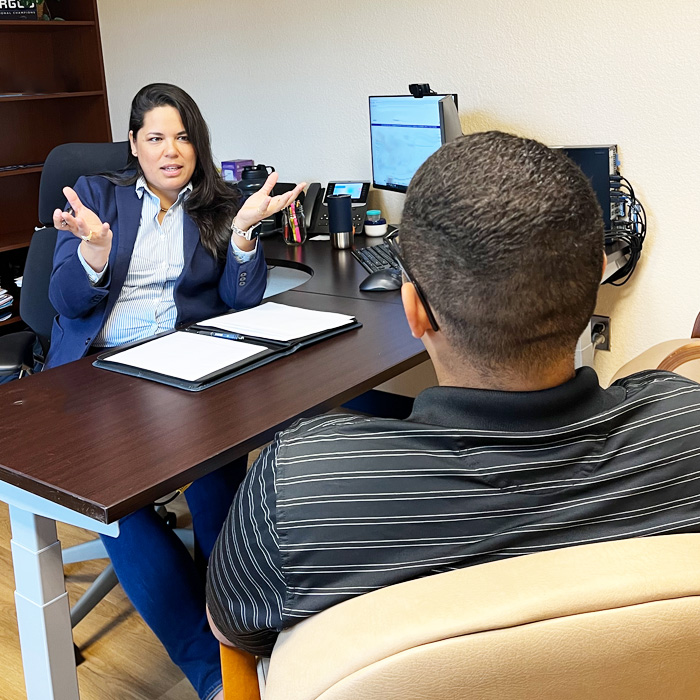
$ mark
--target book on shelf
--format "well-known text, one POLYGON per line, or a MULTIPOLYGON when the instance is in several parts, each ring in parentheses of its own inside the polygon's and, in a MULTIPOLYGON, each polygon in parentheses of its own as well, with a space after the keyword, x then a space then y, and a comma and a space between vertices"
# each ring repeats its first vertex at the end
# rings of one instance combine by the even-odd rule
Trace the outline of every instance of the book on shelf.
POLYGON ((199 391, 244 373, 328 338, 361 327, 355 317, 338 313, 312 310, 271 302, 256 307, 211 318, 178 330, 165 332, 147 339, 101 353, 93 363, 96 367, 148 379, 191 391, 199 391))

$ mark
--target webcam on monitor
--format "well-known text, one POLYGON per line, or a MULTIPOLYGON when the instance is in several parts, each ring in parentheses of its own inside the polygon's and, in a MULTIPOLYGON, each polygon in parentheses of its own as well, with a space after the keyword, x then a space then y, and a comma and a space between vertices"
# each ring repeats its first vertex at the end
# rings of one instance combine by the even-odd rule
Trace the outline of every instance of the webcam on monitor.
POLYGON ((430 88, 429 84, 425 83, 423 84, 409 84, 409 91, 411 95, 416 98, 420 98, 431 95, 436 95, 437 93, 430 88))

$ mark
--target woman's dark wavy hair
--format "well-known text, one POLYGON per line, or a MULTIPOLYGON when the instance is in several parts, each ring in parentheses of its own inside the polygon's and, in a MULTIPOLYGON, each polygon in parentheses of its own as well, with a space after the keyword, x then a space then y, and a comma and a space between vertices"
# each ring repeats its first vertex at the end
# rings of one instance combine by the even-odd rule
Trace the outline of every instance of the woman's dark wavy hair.
MULTIPOLYGON (((177 110, 196 155, 196 164, 191 180, 193 189, 184 203, 184 210, 193 220, 199 229, 201 244, 217 258, 225 259, 230 241, 230 223, 240 207, 240 193, 238 188, 224 181, 217 170, 212 157, 209 129, 196 103, 185 91, 175 85, 164 83, 153 83, 144 87, 137 93, 132 102, 129 123, 129 129, 135 137, 143 125, 145 115, 156 107, 171 106, 177 110)), ((143 174, 138 159, 130 150, 125 172, 106 174, 107 179, 118 185, 133 185, 143 174)))

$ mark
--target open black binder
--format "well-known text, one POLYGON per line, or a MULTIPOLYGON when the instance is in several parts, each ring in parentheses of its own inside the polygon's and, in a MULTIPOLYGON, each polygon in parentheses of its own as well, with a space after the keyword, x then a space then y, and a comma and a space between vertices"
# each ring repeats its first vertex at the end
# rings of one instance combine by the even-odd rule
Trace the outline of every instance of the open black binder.
MULTIPOLYGON (((354 317, 347 317, 349 321, 338 326, 286 341, 226 331, 209 323, 217 319, 209 319, 180 330, 168 331, 147 339, 109 350, 98 355, 93 366, 128 375, 147 379, 193 392, 200 391, 288 355, 308 346, 362 326, 354 317), (188 352, 197 352, 200 344, 203 350, 209 353, 209 360, 220 354, 225 357, 227 351, 236 351, 242 348, 251 355, 221 365, 197 377, 174 376, 167 372, 154 369, 154 358, 161 349, 166 353, 185 345, 188 352), (147 351, 151 356, 145 367, 133 362, 134 349, 147 351)), ((188 368, 196 373, 197 367, 188 368)))

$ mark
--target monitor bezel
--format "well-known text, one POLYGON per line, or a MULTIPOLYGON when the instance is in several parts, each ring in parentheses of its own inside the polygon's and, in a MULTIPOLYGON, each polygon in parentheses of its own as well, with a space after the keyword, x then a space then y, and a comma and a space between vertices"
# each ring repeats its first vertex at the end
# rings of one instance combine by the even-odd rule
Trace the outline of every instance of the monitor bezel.
MULTIPOLYGON (((372 125, 371 120, 371 111, 370 114, 370 145, 371 157, 372 179, 372 187, 376 189, 394 192, 398 192, 404 194, 407 192, 408 186, 400 185, 389 185, 379 184, 375 181, 374 168, 374 156, 371 132, 372 125)), ((422 97, 416 97, 410 94, 399 94, 397 95, 372 95, 368 97, 368 112, 369 112, 372 98, 380 98, 408 97, 414 99, 425 99, 422 97)), ((424 97, 434 97, 439 98, 437 102, 446 97, 452 97, 456 108, 458 111, 458 97, 457 93, 437 93, 434 95, 427 95, 424 97)), ((440 114, 441 124, 441 135, 444 128, 442 121, 442 114, 440 114)))

